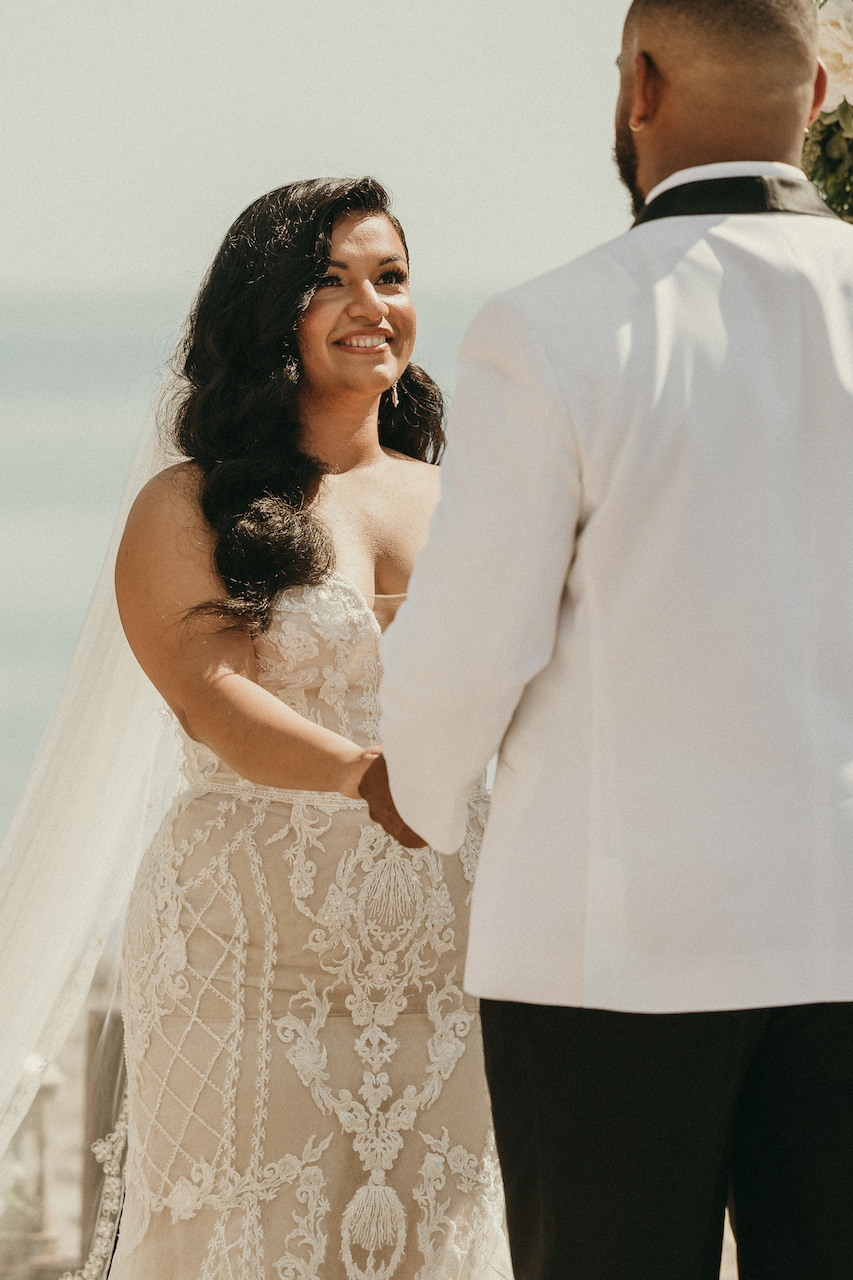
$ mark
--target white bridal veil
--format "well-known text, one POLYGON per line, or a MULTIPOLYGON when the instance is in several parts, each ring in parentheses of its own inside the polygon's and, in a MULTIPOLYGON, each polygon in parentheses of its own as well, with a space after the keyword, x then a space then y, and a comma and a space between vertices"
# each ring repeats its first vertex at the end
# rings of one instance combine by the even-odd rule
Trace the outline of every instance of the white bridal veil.
POLYGON ((169 461, 152 420, 134 459, 106 556, 63 689, 0 853, 0 1155, 24 1118, 46 1070, 82 1008, 107 937, 128 896, 140 857, 176 790, 176 740, 160 698, 135 661, 121 629, 113 591, 114 560, 128 509, 142 484, 169 461))

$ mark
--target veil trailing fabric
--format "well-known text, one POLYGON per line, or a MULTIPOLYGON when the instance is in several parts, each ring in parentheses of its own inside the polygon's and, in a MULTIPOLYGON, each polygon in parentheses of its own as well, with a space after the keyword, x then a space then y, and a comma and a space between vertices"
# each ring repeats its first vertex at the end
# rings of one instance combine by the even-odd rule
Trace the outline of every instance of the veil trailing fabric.
POLYGON ((1 1155, 25 1117, 46 1071, 83 1007, 104 945, 129 895, 139 860, 177 789, 177 740, 160 698, 135 661, 121 628, 112 585, 115 557, 129 507, 144 482, 171 461, 152 420, 137 451, 103 565, 62 692, 0 852, 0 1140, 1 1155))

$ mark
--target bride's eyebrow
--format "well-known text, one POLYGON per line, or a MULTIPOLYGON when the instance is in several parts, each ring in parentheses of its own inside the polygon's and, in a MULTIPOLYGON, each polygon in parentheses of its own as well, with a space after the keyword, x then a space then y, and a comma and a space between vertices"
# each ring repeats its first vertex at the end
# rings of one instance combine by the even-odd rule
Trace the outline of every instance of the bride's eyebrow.
MULTIPOLYGON (((400 255, 391 255, 380 260, 378 264, 380 266, 395 262, 403 262, 404 258, 400 255)), ((327 263, 327 267, 332 267, 344 270, 350 269, 349 264, 339 261, 330 259, 327 263)))

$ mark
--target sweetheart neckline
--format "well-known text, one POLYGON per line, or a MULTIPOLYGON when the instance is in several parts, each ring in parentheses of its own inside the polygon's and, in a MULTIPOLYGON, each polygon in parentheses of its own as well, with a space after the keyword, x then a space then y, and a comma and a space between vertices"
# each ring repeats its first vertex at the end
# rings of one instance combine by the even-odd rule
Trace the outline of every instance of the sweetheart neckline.
MULTIPOLYGON (((383 634, 383 630, 375 613, 369 602, 367 597, 355 581, 337 569, 333 569, 326 578, 308 588, 315 589, 321 588, 333 580, 344 585, 363 607, 363 611, 369 616, 373 628, 380 638, 383 634)), ((374 601, 381 600, 405 600, 407 593, 390 594, 376 593, 373 597, 374 601)), ((285 588, 279 599, 282 605, 289 589, 285 588)), ((298 590, 305 587, 292 589, 298 590)))
MULTIPOLYGON (((362 590, 351 578, 337 570, 332 570, 330 576, 345 584, 358 598, 369 617, 376 637, 381 640, 384 630, 374 610, 362 590)), ((395 600, 404 601, 407 593, 401 593, 394 595, 375 593, 373 597, 374 605, 377 601, 386 600, 395 600)))

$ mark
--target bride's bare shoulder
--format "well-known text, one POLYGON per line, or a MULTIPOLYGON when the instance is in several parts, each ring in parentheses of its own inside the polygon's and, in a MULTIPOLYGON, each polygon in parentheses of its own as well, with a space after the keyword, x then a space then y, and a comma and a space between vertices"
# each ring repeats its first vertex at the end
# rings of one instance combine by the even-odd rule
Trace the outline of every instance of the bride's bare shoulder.
POLYGON ((200 503, 202 472, 196 463, 186 462, 173 465, 155 475, 143 486, 132 505, 125 527, 119 558, 120 566, 129 558, 134 563, 144 562, 161 563, 165 560, 186 559, 208 570, 215 541, 214 533, 203 516, 200 503))
POLYGON ((203 475, 198 463, 187 461, 174 464, 157 473, 143 486, 134 502, 134 508, 138 506, 148 510, 164 506, 191 507, 198 511, 203 475))

